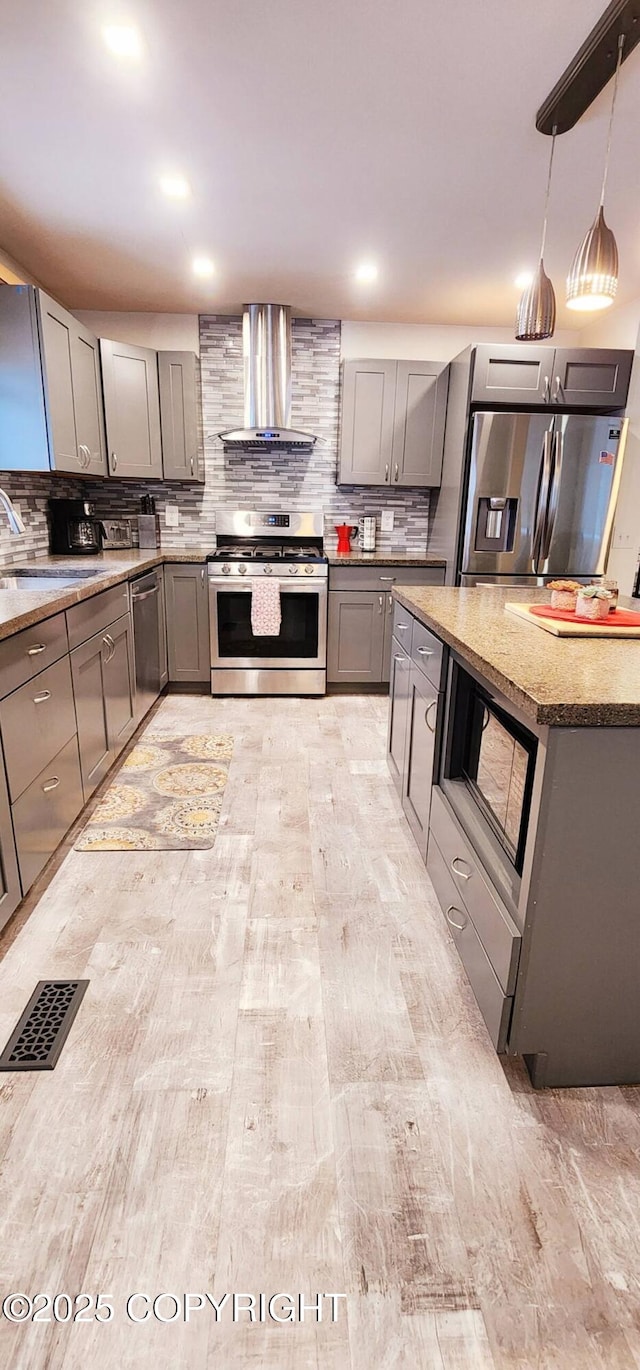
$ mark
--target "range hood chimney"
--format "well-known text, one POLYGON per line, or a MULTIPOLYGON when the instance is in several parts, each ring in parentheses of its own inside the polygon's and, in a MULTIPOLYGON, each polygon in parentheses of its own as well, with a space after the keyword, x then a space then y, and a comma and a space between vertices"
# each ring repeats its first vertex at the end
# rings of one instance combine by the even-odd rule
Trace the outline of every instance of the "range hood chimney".
POLYGON ((227 450, 240 451, 267 452, 275 448, 298 452, 311 450, 317 440, 313 435, 291 429, 291 312, 288 306, 269 304, 252 304, 245 306, 243 318, 244 386, 244 428, 218 434, 227 450))

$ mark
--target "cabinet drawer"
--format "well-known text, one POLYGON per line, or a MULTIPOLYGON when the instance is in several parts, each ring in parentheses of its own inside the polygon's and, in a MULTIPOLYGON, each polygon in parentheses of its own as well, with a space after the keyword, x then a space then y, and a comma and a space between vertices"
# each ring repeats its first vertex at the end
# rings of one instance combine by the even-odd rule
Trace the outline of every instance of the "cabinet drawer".
POLYGON ((358 589, 380 592, 390 592, 395 585, 444 585, 445 568, 433 568, 391 565, 355 565, 349 566, 329 566, 329 589, 360 590, 358 589))
POLYGON ((66 656, 6 698, 0 706, 0 719, 10 797, 15 800, 77 731, 69 658, 66 656))
POLYGON ((94 634, 100 631, 129 610, 129 586, 127 581, 98 594, 66 611, 67 625, 70 649, 74 648, 94 634))
POLYGON ((462 900, 464 907, 471 917, 498 979, 506 993, 514 993, 521 939, 519 931, 506 909, 492 890, 473 850, 462 834, 456 821, 447 807, 440 790, 437 786, 433 791, 430 821, 430 827, 447 867, 458 902, 462 900))
POLYGON ((401 605, 396 600, 393 605, 392 635, 402 646, 405 651, 409 654, 411 650, 413 619, 412 615, 401 605))
POLYGON ((491 1039, 498 1052, 505 1051, 513 1000, 511 996, 505 995, 466 909, 451 878, 447 865, 431 830, 430 834, 427 859, 427 869, 475 997, 486 1024, 491 1039))
POLYGON ((79 813, 83 803, 83 796, 78 755, 77 740, 74 736, 32 783, 12 806, 12 815, 23 895, 27 892, 79 813))
POLYGON ((415 618, 413 622, 411 644, 411 654, 413 662, 426 674, 431 682, 439 689, 441 680, 443 655, 443 643, 432 632, 415 618))
POLYGON ((7 695, 68 652, 67 630, 64 613, 60 613, 16 634, 0 643, 0 698, 7 695))

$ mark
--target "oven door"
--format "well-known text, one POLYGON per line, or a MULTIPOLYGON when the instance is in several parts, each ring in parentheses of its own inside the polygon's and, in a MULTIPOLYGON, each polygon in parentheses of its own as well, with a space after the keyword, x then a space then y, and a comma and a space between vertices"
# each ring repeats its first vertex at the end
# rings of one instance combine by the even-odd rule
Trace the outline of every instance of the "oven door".
POLYGON ((251 579, 230 581, 221 577, 211 576, 209 580, 209 599, 211 662, 212 668, 249 669, 259 668, 324 669, 326 664, 327 620, 327 579, 301 582, 279 579, 281 607, 281 627, 278 636, 254 636, 251 625, 251 579))

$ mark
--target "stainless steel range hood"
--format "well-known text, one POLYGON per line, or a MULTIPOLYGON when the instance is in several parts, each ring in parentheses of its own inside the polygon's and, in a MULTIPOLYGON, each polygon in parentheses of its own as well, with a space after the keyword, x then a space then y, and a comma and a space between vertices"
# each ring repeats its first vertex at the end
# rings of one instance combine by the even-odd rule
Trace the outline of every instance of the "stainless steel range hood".
POLYGON ((244 384, 244 427, 219 433, 225 449, 233 451, 266 452, 276 448, 299 452, 311 450, 316 442, 316 436, 290 428, 291 398, 291 319, 289 306, 269 304, 252 304, 245 307, 243 320, 244 384))

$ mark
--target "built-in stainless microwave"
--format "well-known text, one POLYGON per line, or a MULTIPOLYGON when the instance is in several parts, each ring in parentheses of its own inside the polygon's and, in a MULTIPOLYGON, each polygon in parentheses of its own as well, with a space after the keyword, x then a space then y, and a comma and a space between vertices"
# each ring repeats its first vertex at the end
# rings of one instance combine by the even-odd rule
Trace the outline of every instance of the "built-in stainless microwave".
MULTIPOLYGON (((498 850, 502 852, 502 864, 519 878, 522 873, 538 744, 535 736, 501 706, 477 680, 457 664, 453 664, 445 750, 441 784, 475 846, 482 847, 480 854, 490 859, 498 850)), ((509 893, 515 893, 514 880, 508 879, 509 893)))

